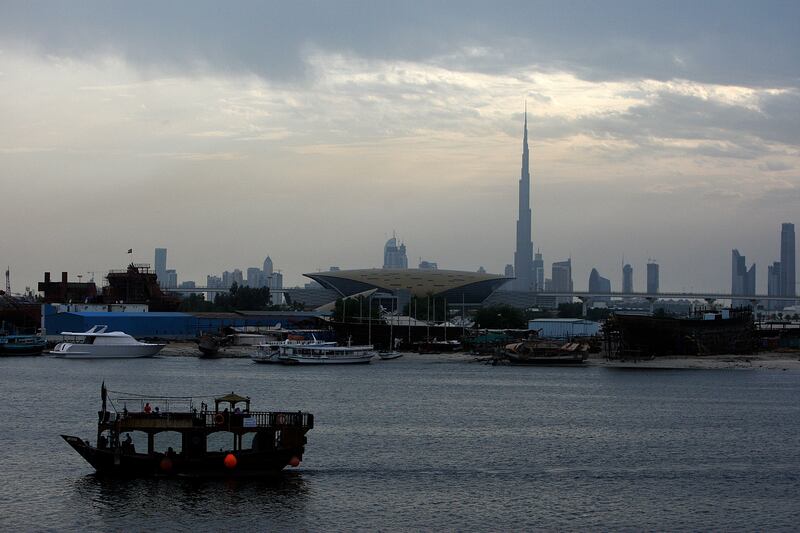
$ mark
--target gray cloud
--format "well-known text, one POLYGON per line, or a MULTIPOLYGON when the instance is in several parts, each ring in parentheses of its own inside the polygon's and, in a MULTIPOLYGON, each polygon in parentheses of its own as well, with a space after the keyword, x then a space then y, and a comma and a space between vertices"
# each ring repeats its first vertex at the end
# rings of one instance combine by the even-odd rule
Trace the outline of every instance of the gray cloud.
POLYGON ((423 61, 478 72, 508 72, 527 65, 570 70, 587 79, 651 78, 661 80, 677 78, 719 83, 796 86, 800 69, 800 38, 796 23, 800 18, 800 3, 775 1, 754 3, 741 1, 666 2, 516 1, 490 2, 468 1, 403 2, 350 1, 308 2, 240 2, 229 4, 208 1, 164 2, 5 2, 0 27, 3 45, 31 46, 43 53, 83 57, 117 53, 145 70, 155 68, 186 72, 204 71, 251 72, 273 81, 302 80, 308 75, 303 59, 308 46, 378 59, 423 61))

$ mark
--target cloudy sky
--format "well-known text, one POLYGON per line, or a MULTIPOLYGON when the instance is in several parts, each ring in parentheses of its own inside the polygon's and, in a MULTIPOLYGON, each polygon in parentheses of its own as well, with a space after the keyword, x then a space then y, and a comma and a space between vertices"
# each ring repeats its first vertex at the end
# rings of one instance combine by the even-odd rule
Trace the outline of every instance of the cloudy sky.
POLYGON ((735 247, 758 265, 758 289, 766 291, 766 263, 779 259, 779 223, 800 221, 800 3, 751 1, 595 2, 374 2, 0 2, 0 263, 11 265, 13 290, 35 285, 45 270, 75 274, 123 267, 132 247, 136 262, 152 262, 154 247, 165 247, 181 281, 260 264, 268 253, 290 284, 303 283, 302 273, 337 265, 343 268, 381 266, 383 242, 394 232, 407 243, 410 264, 424 258, 446 268, 500 272, 513 261, 523 102, 527 99, 532 157, 533 239, 548 264, 572 256, 576 288, 585 288, 592 266, 620 287, 622 256, 634 266, 635 285, 642 289, 647 258, 660 262, 663 290, 730 290, 730 250, 735 247))

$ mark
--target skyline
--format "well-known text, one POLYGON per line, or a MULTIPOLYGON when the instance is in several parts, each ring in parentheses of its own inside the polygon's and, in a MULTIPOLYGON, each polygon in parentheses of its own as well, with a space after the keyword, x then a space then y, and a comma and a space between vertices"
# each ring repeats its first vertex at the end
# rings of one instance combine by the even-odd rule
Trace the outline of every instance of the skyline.
POLYGON ((800 199, 800 106, 798 5, 707 2, 704 6, 619 3, 601 7, 588 3, 506 3, 507 10, 477 3, 394 6, 388 4, 276 5, 241 4, 236 11, 218 12, 211 3, 149 5, 141 11, 120 3, 87 3, 76 6, 10 2, 0 26, 0 110, 0 180, 7 200, 0 215, 0 261, 11 266, 13 290, 35 285, 45 271, 102 272, 126 264, 130 247, 137 261, 150 262, 155 246, 167 247, 181 279, 199 280, 235 265, 258 265, 267 253, 282 265, 287 286, 303 284, 302 274, 337 265, 347 269, 380 266, 380 247, 396 227, 413 256, 436 261, 441 268, 501 272, 513 259, 519 165, 520 107, 528 99, 535 222, 532 239, 547 264, 572 257, 573 279, 582 288, 594 267, 618 286, 620 257, 632 264, 637 285, 643 280, 647 257, 661 264, 661 290, 725 290, 730 284, 730 250, 737 249, 758 266, 757 292, 766 293, 766 266, 779 259, 780 223, 794 222, 800 199))

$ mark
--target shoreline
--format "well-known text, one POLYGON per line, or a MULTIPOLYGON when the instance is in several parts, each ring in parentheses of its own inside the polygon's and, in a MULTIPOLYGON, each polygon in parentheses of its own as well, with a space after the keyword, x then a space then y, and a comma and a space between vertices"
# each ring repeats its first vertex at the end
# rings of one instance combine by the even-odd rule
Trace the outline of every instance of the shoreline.
MULTIPOLYGON (((628 361, 608 360, 597 354, 590 356, 585 365, 606 368, 667 370, 671 369, 704 370, 735 369, 794 371, 800 371, 800 352, 763 352, 758 354, 745 355, 669 356, 637 361, 628 361)), ((433 354, 418 354, 414 352, 403 352, 410 359, 446 362, 460 361, 473 362, 480 356, 464 352, 433 354)), ((196 342, 174 342, 168 344, 158 355, 169 357, 200 357, 196 342)), ((219 358, 249 358, 256 350, 254 346, 232 346, 221 348, 219 358)))

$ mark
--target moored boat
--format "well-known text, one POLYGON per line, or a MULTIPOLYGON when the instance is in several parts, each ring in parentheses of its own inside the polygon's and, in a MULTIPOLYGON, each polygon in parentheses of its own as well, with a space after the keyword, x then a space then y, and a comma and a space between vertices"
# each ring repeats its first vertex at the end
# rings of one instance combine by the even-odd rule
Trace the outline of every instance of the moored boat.
POLYGON ((369 363, 376 354, 372 345, 351 346, 317 345, 283 345, 279 347, 279 356, 282 364, 362 364, 369 363))
POLYGON ((268 364, 279 364, 285 362, 286 358, 281 353, 280 348, 283 346, 335 346, 337 342, 331 341, 318 341, 313 335, 311 339, 299 339, 287 338, 286 340, 263 343, 256 346, 256 353, 252 354, 251 358, 254 362, 268 364))
POLYGON ((67 358, 138 358, 155 356, 166 344, 146 343, 138 341, 128 334, 118 331, 107 332, 107 325, 98 325, 85 332, 61 332, 62 336, 75 339, 75 342, 64 342, 57 344, 50 353, 58 357, 67 358))
POLYGON ((44 338, 39 335, 25 334, 11 334, 0 330, 0 356, 40 355, 46 346, 46 342, 44 338))
POLYGON ((517 343, 507 344, 502 354, 506 361, 515 365, 583 365, 588 357, 589 344, 585 344, 568 342, 564 344, 559 344, 551 342, 538 340, 534 340, 517 343))
POLYGON ((189 397, 155 397, 117 398, 115 402, 110 401, 104 383, 101 389, 101 409, 98 413, 97 438, 95 446, 77 436, 62 435, 65 441, 96 469, 98 474, 125 477, 253 477, 275 475, 288 465, 299 466, 305 449, 307 431, 313 428, 314 416, 306 412, 250 411, 250 398, 231 393, 215 399, 213 410, 201 402, 199 410, 189 397), (179 433, 180 440, 165 450, 156 449, 156 436, 168 432, 179 433), (226 446, 217 450, 210 449, 209 437, 221 432, 226 446), (129 434, 141 432, 147 441, 146 449, 137 450, 129 434), (142 407, 140 412, 128 411, 127 404, 139 403, 142 407), (177 405, 184 406, 183 410, 173 409, 177 405), (166 407, 160 411, 152 407, 166 407))
POLYGON ((398 351, 378 351, 378 357, 382 360, 389 360, 396 359, 402 357, 403 353, 398 351))

